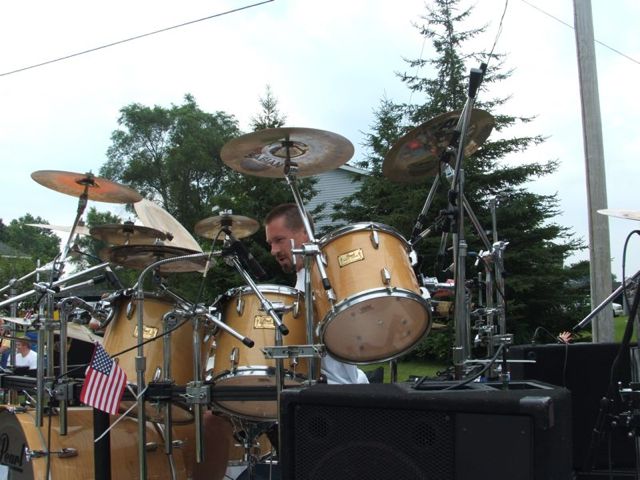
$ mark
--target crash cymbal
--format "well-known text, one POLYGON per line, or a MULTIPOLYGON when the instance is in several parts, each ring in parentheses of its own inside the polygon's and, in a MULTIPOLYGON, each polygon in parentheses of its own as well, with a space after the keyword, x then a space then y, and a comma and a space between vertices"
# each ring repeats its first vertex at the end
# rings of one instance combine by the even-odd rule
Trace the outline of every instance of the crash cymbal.
POLYGON ((144 226, 153 228, 169 234, 174 238, 164 241, 164 245, 191 250, 193 251, 202 252, 202 249, 193 236, 168 212, 154 202, 143 198, 142 200, 134 204, 134 208, 139 219, 144 226))
MULTIPOLYGON (((398 141, 387 154, 383 163, 383 174, 392 181, 407 183, 416 183, 429 176, 435 176, 439 173, 441 155, 449 145, 461 114, 460 110, 439 115, 412 130, 398 141)), ((487 139, 494 125, 494 118, 486 111, 474 109, 471 113, 468 131, 465 140, 464 155, 468 156, 475 152, 487 139)))
POLYGON ((67 335, 69 338, 78 340, 90 343, 103 343, 103 337, 95 334, 90 329, 83 325, 79 325, 72 322, 67 322, 67 335))
POLYGON ((198 222, 195 226, 195 233, 206 238, 224 240, 224 235, 220 235, 220 232, 223 227, 228 227, 234 237, 238 239, 247 237, 257 232, 260 226, 259 222, 248 217, 236 215, 227 215, 223 215, 206 218, 198 222))
POLYGON ((154 228, 136 225, 132 223, 125 223, 123 224, 108 224, 96 226, 90 229, 91 236, 96 239, 112 245, 153 245, 168 238, 168 235, 154 228))
POLYGON ((609 216, 633 220, 640 220, 640 211, 626 210, 602 209, 597 211, 598 213, 609 216))
POLYGON ((97 177, 91 173, 77 173, 61 171, 47 170, 32 172, 31 176, 35 181, 46 187, 62 193, 77 197, 81 197, 86 188, 88 199, 96 201, 111 203, 133 203, 142 199, 141 195, 133 189, 103 178, 97 177))
MULTIPOLYGON (((99 253, 101 258, 106 261, 129 268, 141 270, 158 261, 162 260, 201 252, 187 249, 163 245, 122 245, 105 249, 99 253)), ((158 271, 162 273, 180 273, 202 271, 206 262, 206 258, 199 258, 195 259, 188 259, 162 264, 158 267, 158 271)))
MULTIPOLYGON (((68 233, 71 232, 71 226, 52 225, 46 224, 25 224, 25 225, 33 227, 55 231, 64 232, 68 233)), ((75 233, 80 235, 84 235, 88 236, 90 231, 88 227, 82 225, 78 225, 75 229, 75 233)))
POLYGON ((334 169, 344 164, 353 156, 354 148, 351 142, 342 136, 328 131, 306 128, 285 127, 261 130, 238 137, 228 142, 223 147, 220 154, 222 161, 227 165, 238 172, 250 175, 273 178, 285 178, 284 168, 287 150, 282 142, 290 141, 289 155, 291 162, 295 163, 298 168, 296 175, 300 177, 313 175, 334 169))

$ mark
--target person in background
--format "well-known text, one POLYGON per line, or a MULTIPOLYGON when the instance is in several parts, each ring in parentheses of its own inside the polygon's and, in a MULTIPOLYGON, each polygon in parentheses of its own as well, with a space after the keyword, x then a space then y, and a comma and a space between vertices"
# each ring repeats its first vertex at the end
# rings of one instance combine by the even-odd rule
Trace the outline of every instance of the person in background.
POLYGON ((37 369, 37 359, 38 355, 35 351, 31 349, 30 342, 24 339, 21 339, 16 341, 16 358, 15 367, 27 367, 31 370, 37 369))

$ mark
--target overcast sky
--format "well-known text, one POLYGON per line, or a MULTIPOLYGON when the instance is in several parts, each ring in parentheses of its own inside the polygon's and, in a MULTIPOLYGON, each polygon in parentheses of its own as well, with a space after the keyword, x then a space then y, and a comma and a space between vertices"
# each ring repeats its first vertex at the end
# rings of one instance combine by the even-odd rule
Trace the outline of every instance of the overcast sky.
MULTIPOLYGON (((14 74, 4 73, 251 4, 247 1, 183 1, 147 0, 102 2, 38 0, 0 3, 0 159, 4 166, 0 215, 5 223, 28 212, 56 224, 72 224, 78 200, 39 185, 29 177, 36 170, 99 171, 122 107, 134 102, 165 107, 181 103, 186 92, 193 94, 201 109, 211 112, 221 110, 236 116, 243 130, 250 131, 249 119, 259 111, 258 100, 269 83, 290 126, 324 129, 346 136, 356 146, 356 160, 364 154, 360 145, 374 118, 373 113, 384 95, 397 102, 419 102, 394 74, 407 68, 403 58, 431 57, 434 52, 411 25, 425 13, 424 0, 280 0, 14 74)), ((562 165, 557 173, 530 186, 537 193, 558 193, 562 212, 555 220, 587 240, 587 204, 578 79, 574 30, 560 22, 573 25, 573 2, 569 0, 510 0, 496 51, 507 54, 507 66, 514 69, 513 77, 489 94, 511 95, 506 112, 537 117, 535 121, 508 134, 548 135, 545 145, 508 157, 507 162, 558 159, 562 165)), ((605 152, 608 208, 640 211, 636 188, 640 179, 638 157, 640 150, 640 101, 635 86, 640 73, 640 38, 636 32, 640 19, 640 3, 635 0, 592 0, 595 38, 631 57, 633 61, 599 44, 596 50, 605 152)), ((505 1, 477 1, 471 25, 487 24, 487 33, 473 42, 472 49, 489 51, 496 36, 505 1)), ((610 220, 612 269, 619 279, 624 238, 639 223, 615 218, 610 220)), ((630 243, 627 270, 630 275, 640 267, 640 239, 630 243)), ((90 202, 100 210, 112 209, 112 204, 90 202)), ((589 259, 586 251, 570 260, 589 259)))

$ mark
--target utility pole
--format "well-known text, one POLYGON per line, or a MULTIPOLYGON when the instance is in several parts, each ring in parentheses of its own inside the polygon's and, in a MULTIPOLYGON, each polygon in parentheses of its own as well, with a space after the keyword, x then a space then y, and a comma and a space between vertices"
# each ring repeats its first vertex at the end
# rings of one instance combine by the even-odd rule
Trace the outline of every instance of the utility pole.
MULTIPOLYGON (((588 205, 591 299, 592 308, 598 305, 612 293, 611 262, 608 217, 597 213, 597 210, 607 208, 606 182, 596 62, 591 4, 591 0, 574 0, 574 18, 582 111, 583 135, 585 158, 588 205)), ((596 317, 592 324, 593 342, 613 342, 613 317, 611 308, 605 308, 596 317)))

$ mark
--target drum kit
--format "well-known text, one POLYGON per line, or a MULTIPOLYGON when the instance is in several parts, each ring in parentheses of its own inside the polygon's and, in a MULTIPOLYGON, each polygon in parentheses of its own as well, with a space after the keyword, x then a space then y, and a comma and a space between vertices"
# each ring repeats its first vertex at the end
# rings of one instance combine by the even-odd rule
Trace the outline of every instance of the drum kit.
MULTIPOLYGON (((262 270, 240 240, 257 233, 259 221, 226 211, 196 223, 194 233, 213 242, 212 250, 205 253, 189 232, 165 210, 126 186, 89 174, 54 171, 35 171, 31 177, 43 186, 79 199, 77 215, 71 227, 39 225, 69 232, 69 239, 60 257, 51 263, 50 278, 21 295, 13 291, 0 305, 12 307, 5 323, 17 330, 37 328, 38 370, 29 407, 18 406, 15 397, 0 412, 0 438, 8 434, 10 446, 3 446, 0 463, 33 479, 46 467, 53 476, 92 476, 90 458, 98 456, 88 435, 89 409, 77 406, 76 382, 66 360, 66 349, 60 348, 59 370, 55 371, 53 359, 54 332, 63 346, 71 334, 88 341, 99 341, 125 371, 129 384, 122 404, 123 420, 104 428, 111 433, 111 449, 99 454, 103 460, 113 458, 111 474, 163 478, 158 469, 170 458, 165 475, 177 479, 190 474, 178 447, 187 448, 199 463, 206 458, 203 417, 206 409, 229 419, 244 445, 249 472, 258 460, 253 453, 259 436, 279 424, 279 399, 283 388, 304 388, 322 380, 319 361, 327 354, 342 362, 359 365, 396 360, 411 350, 431 331, 433 310, 429 291, 452 287, 416 274, 414 245, 432 232, 422 227, 436 187, 433 186, 410 241, 390 226, 368 221, 342 227, 317 240, 297 186, 297 178, 319 174, 341 166, 353 156, 354 148, 346 138, 330 132, 305 128, 274 128, 251 133, 229 141, 220 152, 223 163, 242 174, 281 179, 288 183, 310 241, 292 248, 295 263, 303 268, 304 290, 253 281, 264 279, 262 270), (214 257, 235 268, 247 284, 226 291, 209 306, 187 300, 161 284, 155 292, 144 288, 146 276, 198 272, 205 276, 214 257), (142 225, 132 223, 101 225, 88 229, 79 223, 88 200, 132 204, 142 225), (103 263, 61 278, 63 266, 75 234, 87 235, 110 245, 99 253, 103 263), (94 305, 66 293, 85 284, 72 282, 100 271, 117 289, 94 305), (102 336, 67 325, 71 310, 78 309, 87 311, 104 329, 102 336), (123 288, 111 267, 120 266, 141 271, 134 288, 123 288), (16 312, 17 302, 35 295, 38 314, 25 321, 16 312), (48 438, 42 429, 44 418, 54 412, 53 432, 48 438), (155 461, 149 441, 169 455, 155 461), (137 459, 128 445, 137 440, 137 459), (193 424, 193 429, 181 428, 178 435, 176 427, 193 424), (77 460, 65 461, 67 454, 77 460)), ((395 182, 417 182, 451 166, 451 151, 464 144, 464 154, 473 153, 487 138, 494 122, 489 114, 479 110, 445 114, 409 132, 387 155, 382 172, 395 182)), ((497 240, 486 248, 495 255, 490 268, 499 265, 501 251, 497 240)), ((21 382, 11 375, 2 381, 2 387, 13 391, 21 382)), ((456 314, 467 309, 464 289, 461 302, 456 298, 456 314)), ((457 242, 456 262, 463 258, 463 242, 457 242)), ((472 215, 462 192, 458 193, 468 213, 472 215)), ((42 268, 19 281, 42 272, 42 268)), ((452 176, 460 176, 458 165, 452 176)), ((469 340, 456 337, 462 345, 469 340)))

